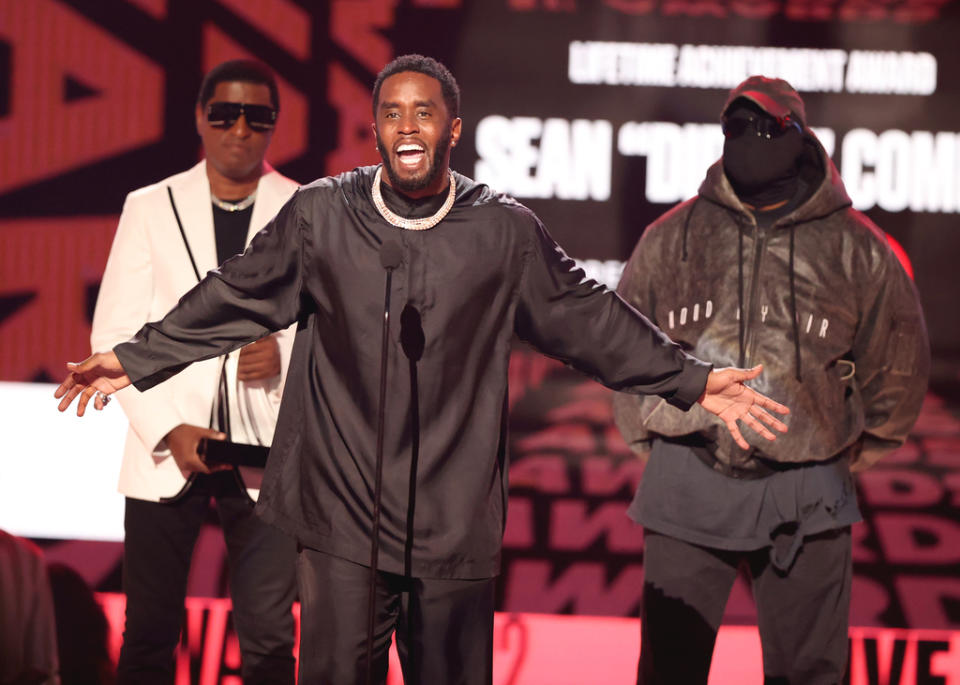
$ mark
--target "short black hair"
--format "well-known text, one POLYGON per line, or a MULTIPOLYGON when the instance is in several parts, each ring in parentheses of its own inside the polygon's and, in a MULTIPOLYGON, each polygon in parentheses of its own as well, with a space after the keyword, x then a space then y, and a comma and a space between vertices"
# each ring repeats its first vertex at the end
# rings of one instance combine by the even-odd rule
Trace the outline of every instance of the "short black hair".
POLYGON ((435 79, 440 83, 443 98, 451 120, 459 116, 460 96, 460 90, 456 80, 448 68, 435 59, 418 54, 410 54, 397 57, 385 66, 378 75, 373 86, 372 101, 373 116, 376 120, 378 101, 382 84, 387 77, 404 72, 416 72, 424 74, 435 79))
POLYGON ((212 97, 216 88, 220 83, 229 82, 240 82, 264 85, 268 87, 273 107, 279 111, 279 97, 277 84, 273 72, 263 63, 255 60, 239 59, 222 63, 212 69, 206 74, 200 87, 197 101, 201 108, 205 107, 212 97))

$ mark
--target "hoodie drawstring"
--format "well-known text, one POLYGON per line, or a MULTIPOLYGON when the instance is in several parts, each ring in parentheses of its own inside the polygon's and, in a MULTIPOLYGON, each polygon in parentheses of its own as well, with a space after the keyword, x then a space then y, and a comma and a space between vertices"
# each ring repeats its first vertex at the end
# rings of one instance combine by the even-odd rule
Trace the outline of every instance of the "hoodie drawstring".
MULTIPOLYGON (((802 371, 800 341, 799 318, 797 306, 795 264, 795 223, 790 223, 789 228, 789 281, 794 351, 795 378, 798 382, 802 382, 802 371)), ((745 320, 746 316, 744 310, 744 223, 738 214, 731 212, 737 225, 738 241, 738 311, 737 315, 739 332, 738 338, 739 350, 738 365, 742 368, 745 364, 745 320)), ((686 259, 686 224, 685 222, 683 254, 686 259)))
POLYGON ((795 367, 795 377, 798 382, 802 382, 801 365, 801 355, 800 344, 799 323, 796 299, 795 274, 795 225, 791 223, 790 228, 789 255, 789 276, 790 292, 793 324, 793 328, 795 367))
POLYGON ((744 341, 745 337, 744 288, 743 259, 743 227, 738 218, 737 222, 738 234, 738 314, 739 336, 738 334, 739 349, 738 366, 742 368, 745 363, 744 341))

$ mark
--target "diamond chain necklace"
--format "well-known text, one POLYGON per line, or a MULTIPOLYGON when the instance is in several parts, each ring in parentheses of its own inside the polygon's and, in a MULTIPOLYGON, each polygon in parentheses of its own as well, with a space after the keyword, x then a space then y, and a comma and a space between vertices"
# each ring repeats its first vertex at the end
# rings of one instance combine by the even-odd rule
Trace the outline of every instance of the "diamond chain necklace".
POLYGON ((437 225, 448 214, 454 203, 456 192, 454 175, 452 171, 448 169, 449 179, 449 191, 443 204, 433 216, 411 219, 399 216, 388 208, 383 199, 380 188, 383 167, 381 165, 377 170, 373 181, 372 194, 373 202, 377 210, 386 221, 394 226, 407 230, 427 230, 437 225))

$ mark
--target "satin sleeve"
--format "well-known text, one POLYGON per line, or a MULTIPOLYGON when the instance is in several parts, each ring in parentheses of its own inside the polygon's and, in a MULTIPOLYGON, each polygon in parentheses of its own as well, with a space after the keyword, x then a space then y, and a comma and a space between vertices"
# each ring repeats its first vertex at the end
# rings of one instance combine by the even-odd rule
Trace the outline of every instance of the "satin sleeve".
POLYGON ((281 209, 275 218, 255 236, 245 252, 228 260, 217 269, 213 270, 181 298, 178 303, 162 320, 145 324, 131 340, 113 348, 124 369, 138 390, 149 389, 184 369, 190 363, 219 356, 288 326, 298 319, 303 278, 305 221, 298 191, 281 209))
POLYGON ((519 337, 545 354, 554 357, 612 389, 638 394, 657 394, 682 410, 691 407, 703 392, 711 366, 687 354, 658 328, 615 293, 585 276, 584 272, 553 240, 539 221, 533 219, 535 225, 521 280, 515 330, 519 337))

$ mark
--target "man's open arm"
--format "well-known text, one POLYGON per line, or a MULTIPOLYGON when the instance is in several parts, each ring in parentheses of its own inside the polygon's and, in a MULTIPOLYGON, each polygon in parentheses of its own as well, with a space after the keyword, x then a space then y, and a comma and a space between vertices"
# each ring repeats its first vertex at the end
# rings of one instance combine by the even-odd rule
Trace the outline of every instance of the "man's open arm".
MULTIPOLYGON (((210 272, 201 282, 182 297, 178 304, 161 321, 145 324, 130 341, 116 345, 112 352, 96 354, 81 364, 67 365, 71 372, 54 394, 62 400, 59 407, 62 412, 80 394, 79 416, 96 391, 107 396, 131 383, 140 390, 146 390, 174 375, 193 362, 219 356, 291 324, 299 316, 303 263, 302 219, 295 194, 267 226, 259 232, 244 253, 227 261, 218 269, 210 272)), ((99 395, 94 405, 100 409, 103 403, 99 395)))
POLYGON ((142 391, 162 382, 193 362, 219 356, 289 325, 296 320, 299 313, 302 272, 302 222, 295 195, 269 224, 257 234, 245 252, 226 261, 181 298, 178 304, 161 321, 148 323, 129 341, 115 346, 114 351, 135 387, 142 391))
POLYGON ((759 367, 752 370, 727 369, 712 371, 712 366, 687 354, 658 328, 614 293, 585 278, 583 273, 553 240, 540 223, 536 222, 534 242, 525 265, 516 322, 518 335, 544 353, 557 358, 614 390, 634 393, 659 395, 675 406, 685 410, 698 401, 709 411, 720 417, 741 446, 746 445, 735 422, 742 420, 770 440, 775 437, 761 422, 783 433, 787 427, 767 412, 788 413, 788 409, 742 384, 759 373, 759 367))

